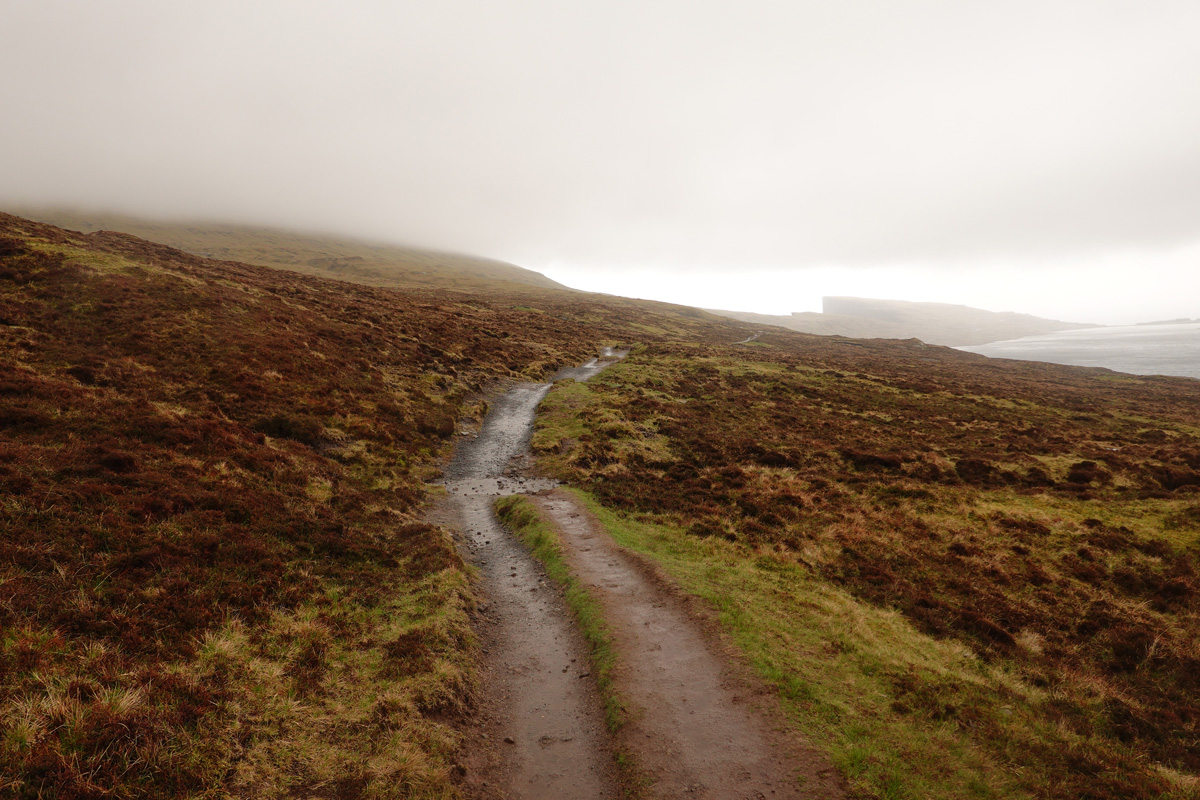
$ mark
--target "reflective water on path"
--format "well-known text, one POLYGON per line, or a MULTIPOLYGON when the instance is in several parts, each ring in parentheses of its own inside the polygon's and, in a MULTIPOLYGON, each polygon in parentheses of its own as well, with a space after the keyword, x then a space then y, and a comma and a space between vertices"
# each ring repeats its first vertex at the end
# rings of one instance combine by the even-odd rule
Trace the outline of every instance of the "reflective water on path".
MULTIPOLYGON (((538 800, 614 798, 618 795, 612 751, 594 682, 588 679, 588 652, 560 595, 525 547, 498 523, 491 508, 496 497, 544 490, 555 485, 553 480, 523 478, 516 467, 528 453, 536 409, 552 383, 527 383, 514 386, 494 402, 477 437, 461 444, 446 472, 447 499, 469 561, 480 570, 487 599, 481 633, 488 651, 484 677, 487 689, 474 753, 467 753, 468 787, 476 796, 538 800)), ((582 366, 561 370, 554 379, 586 380, 625 354, 610 351, 582 366)))

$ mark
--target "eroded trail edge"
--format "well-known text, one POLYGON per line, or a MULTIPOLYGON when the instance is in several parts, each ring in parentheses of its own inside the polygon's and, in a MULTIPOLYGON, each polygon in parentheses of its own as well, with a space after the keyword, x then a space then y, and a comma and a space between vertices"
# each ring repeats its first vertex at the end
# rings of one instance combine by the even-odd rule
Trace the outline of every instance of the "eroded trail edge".
MULTIPOLYGON (((588 677, 588 650, 562 598, 524 546, 495 520, 493 499, 507 494, 536 492, 554 486, 553 481, 522 478, 518 473, 522 459, 527 459, 536 407, 553 383, 527 383, 514 386, 494 402, 477 437, 459 446, 446 474, 447 500, 440 514, 459 533, 466 558, 480 570, 487 604, 481 607, 477 626, 486 656, 481 677, 486 688, 474 728, 469 731, 464 761, 467 791, 475 797, 532 800, 614 798, 619 794, 612 749, 595 683, 588 677)), ((561 370, 553 379, 585 380, 626 354, 607 349, 602 356, 580 367, 561 370)))

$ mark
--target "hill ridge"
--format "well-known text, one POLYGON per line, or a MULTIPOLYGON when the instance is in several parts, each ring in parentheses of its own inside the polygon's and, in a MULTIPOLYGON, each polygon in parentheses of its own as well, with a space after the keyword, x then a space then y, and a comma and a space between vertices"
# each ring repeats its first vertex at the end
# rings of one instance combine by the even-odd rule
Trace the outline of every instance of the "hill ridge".
POLYGON ((224 222, 159 220, 123 214, 60 208, 16 209, 21 217, 86 234, 108 229, 172 247, 200 257, 263 265, 301 273, 389 288, 433 288, 463 291, 483 291, 524 286, 565 291, 573 290, 535 271, 497 259, 428 248, 362 240, 355 237, 224 222))

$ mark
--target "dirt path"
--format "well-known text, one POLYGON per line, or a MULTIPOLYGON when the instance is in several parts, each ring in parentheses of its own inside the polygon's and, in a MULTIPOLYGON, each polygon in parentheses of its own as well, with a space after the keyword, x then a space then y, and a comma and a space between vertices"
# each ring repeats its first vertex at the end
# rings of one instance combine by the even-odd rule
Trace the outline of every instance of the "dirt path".
MULTIPOLYGON (((619 652, 618 691, 637 710, 620 733, 622 747, 652 781, 651 797, 738 800, 745 798, 840 798, 842 794, 830 765, 787 733, 773 698, 755 687, 744 670, 735 669, 680 599, 657 581, 637 558, 624 552, 568 494, 552 490, 555 482, 521 477, 537 406, 552 384, 517 384, 494 403, 478 436, 460 446, 447 472, 448 498, 439 519, 459 531, 467 558, 481 570, 486 598, 478 626, 486 656, 482 679, 487 689, 474 727, 468 732, 466 789, 473 797, 539 800, 615 800, 619 793, 612 740, 605 728, 601 703, 589 672, 588 651, 559 593, 521 543, 497 523, 491 507, 495 497, 514 493, 530 494, 560 531, 569 565, 603 602, 619 652)), ((599 359, 555 375, 584 381, 625 354, 608 351, 599 359)))
POLYGON ((457 497, 457 507, 473 561, 482 572, 488 605, 482 609, 480 631, 487 658, 482 678, 487 690, 469 740, 466 760, 468 791, 480 798, 521 798, 555 800, 562 798, 616 798, 617 792, 611 746, 594 682, 579 677, 588 671, 588 652, 561 597, 523 546, 496 522, 491 508, 495 494, 479 492, 457 497))
POLYGON ((762 798, 832 798, 843 796, 837 776, 825 757, 795 739, 786 730, 773 697, 761 689, 745 671, 734 667, 689 611, 685 602, 662 584, 644 564, 618 546, 591 515, 568 494, 553 490, 532 498, 558 529, 570 570, 602 601, 620 659, 615 681, 618 693, 635 707, 621 734, 622 742, 653 781, 652 793, 654 797, 723 800, 762 798))
MULTIPOLYGON (((441 513, 446 523, 461 533, 468 560, 480 569, 488 604, 482 608, 478 626, 486 657, 482 678, 487 689, 474 728, 468 733, 466 789, 476 797, 539 800, 600 800, 619 796, 613 752, 594 681, 588 679, 588 651, 560 595, 525 548, 496 522, 491 505, 497 496, 543 490, 554 485, 552 481, 524 479, 515 473, 528 454, 535 409, 552 383, 517 384, 494 403, 478 436, 460 446, 447 472, 448 501, 441 513)), ((609 351, 581 367, 559 371, 555 378, 587 379, 625 354, 609 351)))

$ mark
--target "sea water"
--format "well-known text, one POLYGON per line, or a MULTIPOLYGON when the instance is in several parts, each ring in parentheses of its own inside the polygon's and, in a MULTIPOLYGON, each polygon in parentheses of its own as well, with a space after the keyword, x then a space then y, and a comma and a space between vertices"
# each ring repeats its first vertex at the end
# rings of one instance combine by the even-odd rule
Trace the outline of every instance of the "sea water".
POLYGON ((1012 340, 957 348, 991 357, 1039 361, 1080 366, 1103 367, 1127 373, 1147 375, 1155 374, 1200 378, 1200 323, 1189 323, 1104 327, 1064 331, 1012 340))

